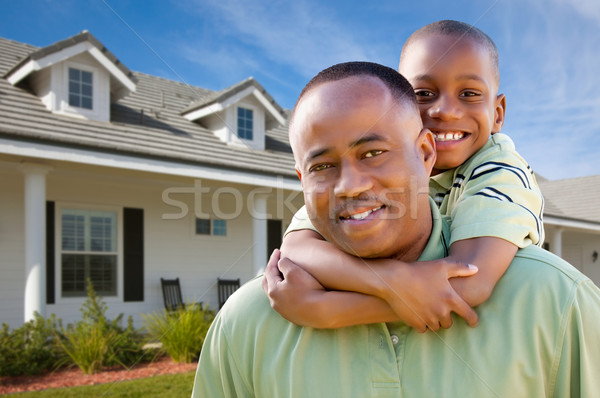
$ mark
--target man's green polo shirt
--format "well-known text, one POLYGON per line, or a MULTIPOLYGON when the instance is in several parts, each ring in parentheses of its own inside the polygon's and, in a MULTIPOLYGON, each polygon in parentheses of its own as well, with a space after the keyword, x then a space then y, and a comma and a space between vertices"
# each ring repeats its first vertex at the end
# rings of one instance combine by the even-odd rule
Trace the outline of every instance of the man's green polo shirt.
MULTIPOLYGON (((477 308, 480 319, 479 327, 471 328, 458 316, 450 329, 420 334, 401 323, 363 325, 332 330, 299 327, 285 320, 271 308, 257 277, 238 290, 218 314, 207 336, 201 355, 195 380, 193 397, 345 397, 503 397, 551 397, 596 396, 600 389, 600 291, 588 278, 562 260, 534 245, 520 250, 488 301, 477 308)), ((426 260, 444 257, 449 235, 447 222, 433 204, 434 225, 430 239, 421 259, 426 260)))

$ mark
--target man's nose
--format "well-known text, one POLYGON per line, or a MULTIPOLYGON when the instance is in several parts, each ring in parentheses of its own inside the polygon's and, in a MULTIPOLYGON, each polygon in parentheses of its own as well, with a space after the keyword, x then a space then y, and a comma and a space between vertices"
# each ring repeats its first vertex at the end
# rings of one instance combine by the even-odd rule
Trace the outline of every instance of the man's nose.
POLYGON ((455 120, 459 119, 464 115, 460 106, 457 100, 448 96, 439 96, 438 98, 431 106, 427 111, 428 116, 433 119, 439 119, 444 121, 455 120))
POLYGON ((359 164, 356 163, 361 161, 359 160, 351 162, 344 162, 340 167, 339 177, 334 188, 335 197, 355 197, 371 189, 373 185, 373 176, 365 170, 362 170, 359 164))

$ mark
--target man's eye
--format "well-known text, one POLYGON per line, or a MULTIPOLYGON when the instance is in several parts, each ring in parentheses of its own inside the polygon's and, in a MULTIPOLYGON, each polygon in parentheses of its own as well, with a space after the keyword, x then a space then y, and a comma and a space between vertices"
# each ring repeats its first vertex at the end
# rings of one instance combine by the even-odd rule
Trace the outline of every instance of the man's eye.
POLYGON ((331 165, 327 164, 319 164, 310 168, 310 172, 315 172, 321 171, 327 169, 331 167, 331 165))
POLYGON ((383 153, 385 151, 381 150, 372 150, 367 152, 366 152, 363 157, 366 158, 371 158, 379 155, 383 153))

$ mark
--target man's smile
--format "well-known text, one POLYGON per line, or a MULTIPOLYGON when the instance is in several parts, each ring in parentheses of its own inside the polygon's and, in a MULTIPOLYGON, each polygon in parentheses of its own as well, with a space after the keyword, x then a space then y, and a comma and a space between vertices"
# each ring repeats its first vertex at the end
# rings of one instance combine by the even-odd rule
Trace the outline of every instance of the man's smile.
POLYGON ((376 212, 384 207, 384 205, 379 205, 379 206, 369 209, 357 213, 346 215, 340 215, 339 219, 343 221, 348 220, 363 220, 373 213, 376 212))

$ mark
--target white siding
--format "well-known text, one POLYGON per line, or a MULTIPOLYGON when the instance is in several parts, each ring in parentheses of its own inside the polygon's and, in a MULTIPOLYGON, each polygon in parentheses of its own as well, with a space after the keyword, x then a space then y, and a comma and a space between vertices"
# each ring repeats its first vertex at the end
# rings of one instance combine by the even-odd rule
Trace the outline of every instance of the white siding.
POLYGON ((600 235, 596 234, 589 234, 573 231, 563 231, 563 258, 569 262, 593 280, 600 287, 600 235), (593 255, 595 251, 599 253, 599 257, 594 262, 593 255))
MULTIPOLYGON (((199 183, 209 191, 199 195, 193 195, 195 180, 170 176, 64 163, 57 163, 47 177, 47 199, 56 202, 57 215, 62 206, 75 206, 93 209, 115 208, 120 212, 125 207, 144 208, 145 251, 144 274, 145 302, 122 302, 123 288, 117 297, 106 297, 109 316, 114 317, 121 313, 133 316, 136 326, 142 326, 142 313, 162 310, 164 306, 159 278, 180 277, 183 297, 188 300, 202 301, 214 309, 218 308, 216 281, 218 277, 239 278, 243 284, 253 277, 252 251, 253 247, 252 219, 247 208, 247 198, 254 187, 239 185, 224 185, 218 182, 204 180, 199 183), (196 236, 195 231, 195 213, 227 219, 227 236, 196 236), (173 192, 167 197, 187 207, 187 213, 182 213, 180 208, 163 201, 163 192, 169 189, 173 192)), ((14 327, 22 325, 24 276, 23 253, 23 175, 14 168, 1 173, 4 188, 0 193, 0 261, 3 276, 0 280, 0 319, 14 327)), ((59 250, 56 254, 56 303, 47 306, 46 314, 54 313, 66 323, 80 319, 80 308, 84 298, 60 298, 60 271, 59 250)), ((302 197, 288 191, 281 193, 263 187, 258 189, 271 194, 267 211, 275 218, 284 217, 284 227, 288 225, 293 213, 302 203, 302 197), (283 208, 283 199, 295 196, 294 205, 288 209, 283 208)), ((117 275, 122 286, 122 271, 117 275)), ((60 245, 59 233, 55 244, 60 245)), ((118 239, 122 242, 122 234, 118 239)))
POLYGON ((60 62, 33 74, 30 81, 33 89, 50 111, 67 115, 86 119, 106 122, 110 120, 110 73, 92 57, 89 53, 85 52, 75 56, 65 61, 60 62), (86 70, 93 73, 93 110, 82 109, 68 106, 68 71, 70 67, 86 70))

